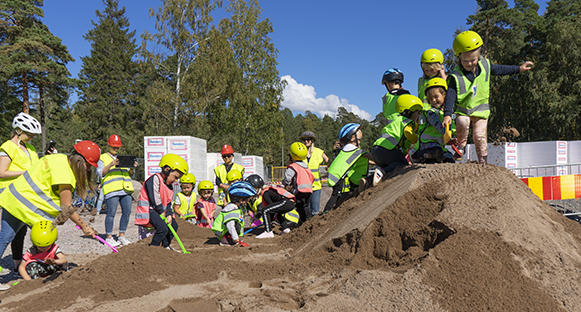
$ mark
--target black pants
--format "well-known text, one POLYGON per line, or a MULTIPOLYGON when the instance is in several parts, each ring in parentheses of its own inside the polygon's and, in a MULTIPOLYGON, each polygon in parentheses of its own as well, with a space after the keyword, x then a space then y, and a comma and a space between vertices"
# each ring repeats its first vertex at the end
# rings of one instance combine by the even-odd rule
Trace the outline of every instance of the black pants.
POLYGON ((271 224, 273 218, 277 213, 280 214, 288 212, 294 209, 295 203, 291 200, 281 195, 277 192, 273 190, 267 190, 263 195, 263 200, 268 204, 262 208, 263 217, 266 231, 268 232, 272 231, 271 224))
POLYGON ((404 154, 398 149, 389 150, 381 146, 373 146, 371 153, 373 158, 376 165, 384 170, 384 174, 392 171, 399 166, 403 166, 408 165, 408 161, 406 159, 404 154))
MULTIPOLYGON (((151 225, 155 228, 155 233, 149 246, 157 246, 168 247, 173 239, 173 234, 161 217, 154 209, 150 209, 150 220, 151 225)), ((171 227, 177 232, 178 229, 178 225, 174 217, 172 217, 171 227)))
POLYGON ((46 277, 51 275, 59 271, 67 271, 67 265, 50 265, 46 263, 36 262, 32 262, 27 264, 25 268, 27 273, 31 279, 36 279, 40 277, 46 277))
POLYGON ((295 195, 296 199, 296 209, 300 217, 300 222, 303 223, 307 221, 311 216, 311 212, 309 204, 312 193, 302 193, 300 192, 295 195))
POLYGON ((332 194, 326 204, 323 212, 325 213, 330 211, 340 206, 344 202, 350 198, 358 195, 357 185, 350 184, 350 192, 343 192, 344 180, 340 180, 338 183, 333 186, 332 194))

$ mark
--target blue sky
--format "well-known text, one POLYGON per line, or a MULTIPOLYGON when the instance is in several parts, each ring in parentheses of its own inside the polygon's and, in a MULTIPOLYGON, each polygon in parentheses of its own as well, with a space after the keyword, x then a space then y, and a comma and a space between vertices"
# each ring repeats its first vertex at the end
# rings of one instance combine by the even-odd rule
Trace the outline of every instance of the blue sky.
MULTIPOLYGON (((280 76, 288 82, 283 105, 297 114, 309 110, 321 116, 325 114, 333 115, 340 105, 370 121, 382 110, 381 99, 386 90, 380 83, 383 72, 392 66, 401 69, 405 76, 403 86, 413 94, 417 94, 417 80, 422 74, 419 64, 421 53, 428 48, 438 48, 443 52, 452 45, 454 30, 467 29, 466 18, 477 11, 476 0, 438 1, 380 1, 370 0, 357 3, 352 1, 302 0, 287 1, 263 0, 259 3, 263 10, 262 19, 269 18, 275 31, 270 35, 279 53, 277 60, 280 76)), ((104 9, 102 1, 90 0, 47 0, 44 4, 44 21, 55 35, 61 38, 75 60, 67 66, 73 77, 77 77, 82 64, 81 57, 90 54, 90 43, 82 38, 92 27, 91 20, 96 20, 95 11, 104 9)), ((161 5, 160 0, 120 0, 120 6, 125 6, 131 29, 135 29, 138 44, 143 30, 155 32, 155 20, 149 17, 149 8, 161 5)), ((535 1, 541 5, 539 15, 545 10, 545 1, 535 1)), ((215 15, 215 22, 225 14, 221 9, 215 15)))

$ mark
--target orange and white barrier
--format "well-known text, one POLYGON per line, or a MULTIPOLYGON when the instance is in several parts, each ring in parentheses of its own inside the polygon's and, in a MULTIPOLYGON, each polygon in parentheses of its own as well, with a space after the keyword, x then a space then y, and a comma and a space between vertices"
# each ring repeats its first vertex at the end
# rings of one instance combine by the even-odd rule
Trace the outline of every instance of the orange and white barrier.
POLYGON ((554 176, 542 177, 524 178, 520 179, 526 184, 527 184, 534 194, 538 196, 542 200, 555 200, 574 199, 581 198, 581 175, 566 175, 562 176, 554 176))

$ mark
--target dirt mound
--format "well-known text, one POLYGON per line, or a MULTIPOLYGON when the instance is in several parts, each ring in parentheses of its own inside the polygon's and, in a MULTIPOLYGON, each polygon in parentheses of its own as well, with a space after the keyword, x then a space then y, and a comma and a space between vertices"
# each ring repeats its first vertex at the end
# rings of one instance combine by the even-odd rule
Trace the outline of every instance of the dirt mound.
POLYGON ((180 221, 178 233, 190 255, 147 245, 147 240, 121 248, 119 253, 100 257, 80 267, 49 279, 22 283, 1 294, 2 310, 37 310, 41 301, 43 309, 68 311, 87 310, 119 311, 128 310, 189 311, 193 310, 220 311, 353 310, 473 311, 478 310, 503 311, 576 311, 581 304, 581 290, 578 282, 581 278, 581 225, 563 217, 537 198, 527 187, 509 171, 503 168, 473 164, 443 164, 410 167, 398 170, 387 181, 346 202, 335 211, 315 217, 298 229, 270 240, 257 240, 252 233, 243 239, 252 247, 220 247, 210 231, 180 221))

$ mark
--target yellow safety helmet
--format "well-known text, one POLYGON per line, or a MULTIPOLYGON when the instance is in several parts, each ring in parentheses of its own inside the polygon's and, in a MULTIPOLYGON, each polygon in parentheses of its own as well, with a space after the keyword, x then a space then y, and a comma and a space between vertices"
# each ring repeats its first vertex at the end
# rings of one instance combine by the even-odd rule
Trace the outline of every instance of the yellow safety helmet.
POLYGON ((231 169, 227 174, 227 178, 226 176, 228 182, 240 180, 242 179, 242 175, 240 171, 235 169, 231 169))
POLYGON ((443 87, 446 91, 447 89, 447 84, 445 80, 439 77, 435 77, 428 80, 425 90, 425 94, 427 94, 428 89, 432 88, 433 87, 443 87))
POLYGON ((476 49, 483 45, 483 41, 479 34, 473 31, 464 31, 456 36, 453 42, 453 50, 456 56, 458 56, 462 53, 468 52, 476 49))
POLYGON ((189 170, 189 167, 186 161, 181 157, 175 154, 165 154, 161 159, 159 165, 159 167, 164 168, 162 167, 168 166, 173 170, 177 170, 183 173, 183 174, 187 174, 189 170))
POLYGON ((423 109, 423 104, 421 100, 417 97, 410 94, 403 94, 398 97, 396 101, 395 107, 397 112, 401 114, 402 113, 407 110, 408 111, 412 112, 423 109))
POLYGON ((52 222, 47 220, 43 220, 37 222, 32 228, 30 233, 30 237, 33 244, 38 247, 46 247, 51 245, 57 240, 58 234, 56 226, 54 226, 52 222))
POLYGON ((180 182, 183 183, 190 183, 194 184, 196 183, 196 179, 193 173, 187 173, 180 178, 180 182))
POLYGON ((423 63, 438 63, 443 64, 444 59, 441 51, 437 49, 433 48, 431 48, 423 52, 420 62, 423 63))
POLYGON ((303 160, 307 158, 307 152, 308 154, 307 147, 301 142, 295 142, 291 144, 290 149, 290 154, 292 159, 295 160, 303 160))
POLYGON ((198 185, 198 191, 207 190, 214 190, 214 186, 212 182, 208 180, 203 180, 205 181, 201 181, 198 185))

